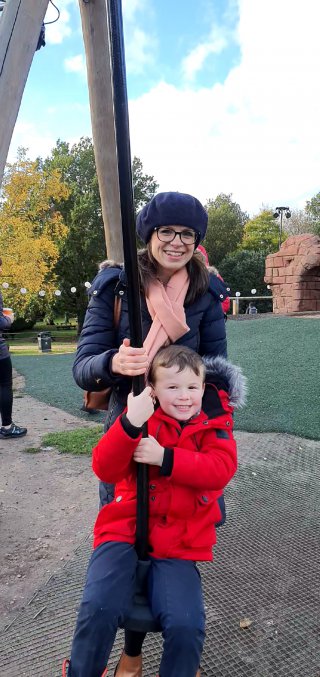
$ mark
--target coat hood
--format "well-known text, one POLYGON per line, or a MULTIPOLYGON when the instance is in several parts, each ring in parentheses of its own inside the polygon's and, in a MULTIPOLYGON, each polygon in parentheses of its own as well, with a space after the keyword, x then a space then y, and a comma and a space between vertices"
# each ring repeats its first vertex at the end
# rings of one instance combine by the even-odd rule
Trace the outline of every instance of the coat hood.
POLYGON ((239 409, 245 406, 247 393, 247 379, 244 375, 241 368, 233 364, 220 355, 214 358, 204 356, 203 360, 206 368, 206 383, 215 385, 219 389, 225 390, 229 396, 229 402, 232 407, 236 409, 239 409))

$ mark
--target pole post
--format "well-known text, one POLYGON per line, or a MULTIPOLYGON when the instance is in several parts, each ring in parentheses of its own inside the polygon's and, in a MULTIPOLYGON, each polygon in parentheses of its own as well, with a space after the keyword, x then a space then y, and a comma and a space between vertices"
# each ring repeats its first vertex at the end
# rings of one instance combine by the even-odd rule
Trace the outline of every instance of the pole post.
POLYGON ((114 116, 110 49, 106 0, 97 0, 91 2, 79 1, 86 58, 91 120, 95 159, 102 210, 106 242, 107 256, 119 262, 123 262, 123 253, 118 172, 114 116))
MULTIPOLYGON (((108 17, 110 33, 114 104, 117 155, 120 196, 120 203, 123 239, 125 269, 127 278, 128 309, 131 341, 132 345, 138 347, 142 347, 142 327, 140 297, 140 289, 135 226, 135 216, 131 162, 128 103, 127 97, 126 74, 121 0, 108 0, 108 17)), ((139 463, 137 469, 137 519, 135 547, 140 560, 148 560, 148 512, 149 502, 148 465, 139 463)), ((133 377, 133 392, 135 396, 144 389, 144 376, 133 377)), ((147 437, 147 423, 143 430, 143 435, 147 437)))
POLYGON ((280 216, 280 220, 279 237, 279 249, 281 248, 282 238, 282 234, 283 216, 283 211, 281 208, 280 216))
POLYGON ((37 45, 42 25, 47 8, 49 0, 10 0, 5 5, 2 12, 0 23, 0 108, 1 112, 0 119, 0 185, 1 185, 10 145, 24 90, 27 79, 37 45))
POLYGON ((239 299, 237 298, 232 301, 232 314, 235 315, 239 314, 239 299))

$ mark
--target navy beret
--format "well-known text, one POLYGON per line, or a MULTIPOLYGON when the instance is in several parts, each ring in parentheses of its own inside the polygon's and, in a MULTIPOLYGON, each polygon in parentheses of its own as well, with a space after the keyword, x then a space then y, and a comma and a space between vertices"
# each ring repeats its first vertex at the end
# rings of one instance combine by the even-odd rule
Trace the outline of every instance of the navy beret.
POLYGON ((193 230, 199 233, 199 238, 198 243, 204 239, 207 228, 208 216, 206 211, 198 199, 188 194, 177 192, 162 192, 154 196, 149 203, 145 205, 137 216, 136 229, 139 236, 145 244, 150 240, 153 231, 157 226, 177 225, 184 226, 193 230))

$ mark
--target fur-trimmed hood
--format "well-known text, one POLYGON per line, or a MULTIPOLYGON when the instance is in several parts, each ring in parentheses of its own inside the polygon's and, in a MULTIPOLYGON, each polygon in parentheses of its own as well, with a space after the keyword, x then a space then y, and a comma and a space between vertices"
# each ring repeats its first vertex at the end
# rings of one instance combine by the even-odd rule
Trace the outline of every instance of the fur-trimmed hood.
POLYGON ((214 357, 216 358, 204 357, 203 359, 206 369, 206 383, 213 383, 218 389, 222 389, 228 392, 230 405, 235 409, 239 409, 245 406, 247 393, 247 379, 242 372, 241 368, 233 364, 221 356, 214 357))

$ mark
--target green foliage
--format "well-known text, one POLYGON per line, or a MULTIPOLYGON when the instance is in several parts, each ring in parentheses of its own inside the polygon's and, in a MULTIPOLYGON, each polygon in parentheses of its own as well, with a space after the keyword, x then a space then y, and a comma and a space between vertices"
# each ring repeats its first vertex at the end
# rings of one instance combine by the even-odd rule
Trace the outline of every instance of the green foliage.
MULTIPOLYGON (((44 163, 46 167, 58 168, 70 190, 69 198, 58 205, 68 227, 68 234, 61 248, 59 260, 55 269, 60 289, 62 293, 60 298, 56 303, 56 312, 66 312, 77 317, 80 330, 82 325, 87 305, 87 294, 84 285, 86 281, 90 282, 96 275, 99 262, 106 258, 106 247, 99 190, 95 164, 93 144, 91 138, 83 138, 70 148, 69 144, 59 140, 50 157, 44 163), (76 291, 71 293, 71 287, 75 287, 76 291)), ((133 163, 133 183, 138 207, 151 198, 158 185, 152 176, 143 175, 142 161, 135 157, 133 163)))
POLYGON ((87 296, 84 281, 89 281, 95 276, 99 260, 105 258, 105 242, 99 191, 95 165, 93 146, 91 139, 83 138, 70 148, 69 144, 59 140, 52 152, 51 157, 46 159, 44 163, 46 167, 59 168, 62 175, 70 190, 69 198, 58 205, 68 227, 68 234, 60 250, 60 256, 55 269, 61 296, 56 302, 56 311, 61 312, 67 312, 77 317, 79 325, 82 324, 87 304, 87 296), (71 293, 71 287, 75 287, 77 292, 71 293))
POLYGON ((42 446, 54 446, 62 453, 67 453, 75 455, 91 455, 92 449, 98 442, 103 433, 103 427, 99 425, 98 426, 92 427, 79 428, 75 430, 52 433, 46 434, 42 439, 42 446))
POLYGON ((154 177, 147 175, 143 174, 143 166, 141 161, 136 155, 133 159, 132 168, 133 182, 134 194, 135 208, 137 213, 143 206, 143 205, 150 201, 158 189, 159 186, 154 177))
MULTIPOLYGON (((260 252, 265 256, 278 250, 279 246, 279 238, 280 216, 278 220, 274 219, 273 212, 267 209, 263 209, 256 217, 249 219, 245 225, 243 240, 241 244, 241 249, 249 250, 253 251, 260 252)), ((287 233, 283 231, 282 240, 283 242, 288 237, 287 233)))
POLYGON ((265 267, 265 258, 263 254, 259 252, 245 251, 238 251, 226 257, 220 264, 219 271, 226 282, 231 289, 231 296, 234 296, 236 291, 240 291, 242 296, 250 296, 252 287, 256 289, 258 295, 266 294, 266 285, 264 281, 265 267))
POLYGON ((312 199, 306 203, 306 211, 311 219, 312 223, 312 230, 308 231, 314 233, 320 236, 320 191, 312 199))
POLYGON ((208 253, 210 263, 219 266, 221 261, 229 254, 235 250, 242 240, 244 225, 248 218, 248 215, 242 211, 238 203, 232 201, 232 196, 220 193, 215 200, 209 200, 206 206, 208 213, 208 229, 206 237, 203 243, 208 253))

